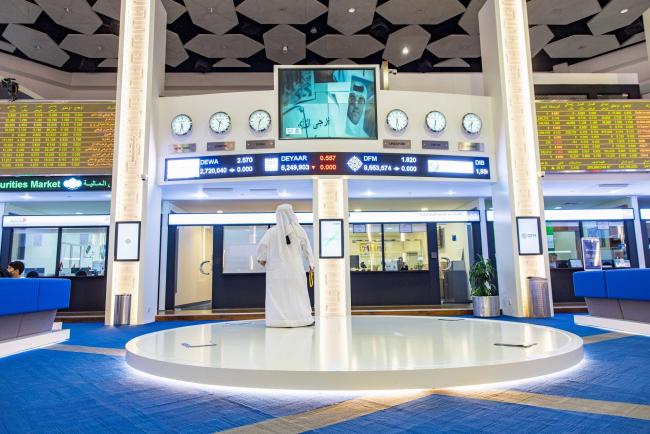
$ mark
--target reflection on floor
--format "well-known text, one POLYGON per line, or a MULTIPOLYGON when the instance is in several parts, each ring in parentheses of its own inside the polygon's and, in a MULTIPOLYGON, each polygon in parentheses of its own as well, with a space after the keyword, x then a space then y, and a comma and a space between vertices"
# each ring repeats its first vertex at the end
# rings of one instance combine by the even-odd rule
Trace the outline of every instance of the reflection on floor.
POLYGON ((0 432, 210 432, 233 429, 243 432, 308 432, 331 433, 370 432, 546 432, 650 432, 650 338, 624 335, 599 339, 606 331, 574 325, 572 315, 561 314, 552 319, 526 320, 532 323, 561 328, 589 338, 592 343, 585 345, 586 359, 578 368, 536 381, 457 390, 431 390, 388 394, 264 392, 200 387, 164 381, 141 375, 127 366, 122 356, 108 354, 95 348, 122 348, 129 339, 145 333, 189 324, 176 322, 153 323, 143 326, 114 328, 96 324, 66 324, 71 330, 70 348, 42 349, 0 359, 0 432), (78 352, 79 347, 90 347, 89 352, 78 352))

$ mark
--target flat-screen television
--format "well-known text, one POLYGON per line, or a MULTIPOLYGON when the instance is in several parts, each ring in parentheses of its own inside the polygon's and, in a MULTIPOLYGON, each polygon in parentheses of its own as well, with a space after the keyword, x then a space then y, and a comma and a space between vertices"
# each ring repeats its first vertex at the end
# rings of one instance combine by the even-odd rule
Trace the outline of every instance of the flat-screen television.
POLYGON ((278 70, 278 82, 280 125, 279 139, 377 139, 376 80, 375 68, 292 68, 278 70))

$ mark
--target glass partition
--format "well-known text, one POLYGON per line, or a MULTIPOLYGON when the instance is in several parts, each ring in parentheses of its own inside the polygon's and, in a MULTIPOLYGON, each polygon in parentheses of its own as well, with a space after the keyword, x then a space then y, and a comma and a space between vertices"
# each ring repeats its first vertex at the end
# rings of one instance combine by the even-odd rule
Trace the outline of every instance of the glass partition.
POLYGON ((55 276, 56 272, 57 249, 58 245, 58 228, 15 228, 13 232, 11 248, 11 261, 21 260, 25 265, 25 276, 30 275, 30 277, 42 277, 55 276))
POLYGON ((223 274, 238 273, 263 273, 264 269, 256 260, 256 255, 257 247, 264 234, 268 229, 268 225, 253 225, 249 226, 224 226, 223 257, 223 274))
POLYGON ((547 235, 547 240, 550 268, 554 269, 559 268, 573 268, 570 261, 582 258, 580 235, 580 226, 578 221, 574 222, 548 222, 546 227, 547 235))
POLYGON ((350 263, 351 271, 384 271, 382 259, 383 244, 382 241, 381 224, 351 224, 349 228, 350 232, 350 263))
POLYGON ((59 276, 104 276, 105 271, 107 244, 107 228, 100 227, 98 228, 62 228, 60 246, 60 265, 59 276))
POLYGON ((383 225, 384 231, 384 239, 385 271, 419 271, 428 270, 428 257, 427 228, 425 223, 414 224, 408 223, 406 224, 387 224, 383 225))
POLYGON ((595 237, 600 239, 601 247, 602 264, 606 267, 614 267, 625 268, 630 267, 630 263, 627 250, 624 221, 585 221, 583 224, 583 236, 588 237, 595 237))

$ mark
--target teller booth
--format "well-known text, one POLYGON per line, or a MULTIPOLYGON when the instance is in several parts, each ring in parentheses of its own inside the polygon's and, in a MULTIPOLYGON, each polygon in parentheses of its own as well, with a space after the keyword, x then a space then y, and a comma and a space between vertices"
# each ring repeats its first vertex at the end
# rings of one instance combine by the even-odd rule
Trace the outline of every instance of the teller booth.
MULTIPOLYGON (((477 255, 481 254, 479 211, 433 211, 429 212, 350 212, 350 246, 347 254, 351 272, 351 302, 353 306, 417 306, 447 303, 466 303, 470 301, 468 271, 477 255)), ((265 299, 265 271, 256 261, 257 245, 268 228, 275 224, 273 213, 246 213, 190 214, 173 213, 169 215, 169 226, 167 244, 167 270, 164 310, 198 310, 263 308, 265 299)), ((298 212, 299 221, 313 242, 312 214, 298 212)), ((309 287, 310 299, 313 305, 313 287, 309 287)))
MULTIPOLYGON (((554 302, 562 302, 583 301, 583 298, 574 296, 573 273, 584 269, 581 238, 597 238, 600 242, 602 265, 604 269, 639 268, 634 228, 634 213, 632 209, 607 209, 545 210, 546 234, 553 297, 554 302)), ((495 258, 493 249, 494 243, 493 214, 489 210, 487 214, 488 226, 488 242, 491 258, 495 258)))
POLYGON ((54 215, 22 216, 8 215, 3 217, 2 246, 0 253, 0 263, 6 264, 12 261, 22 261, 25 265, 24 277, 53 278, 66 278, 71 280, 70 311, 103 311, 105 306, 107 257, 110 217, 106 215, 54 215))

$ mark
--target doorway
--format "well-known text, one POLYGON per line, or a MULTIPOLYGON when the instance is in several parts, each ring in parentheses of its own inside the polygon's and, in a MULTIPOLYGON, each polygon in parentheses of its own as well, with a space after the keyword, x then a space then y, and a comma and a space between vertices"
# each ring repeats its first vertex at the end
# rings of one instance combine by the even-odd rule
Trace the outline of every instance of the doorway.
POLYGON ((177 230, 177 261, 174 309, 181 310, 188 310, 211 309, 212 305, 213 252, 213 226, 179 226, 177 230))
POLYGON ((469 270, 475 259, 473 223, 459 222, 461 223, 437 223, 437 238, 440 292, 441 303, 468 303, 470 298, 469 270))

